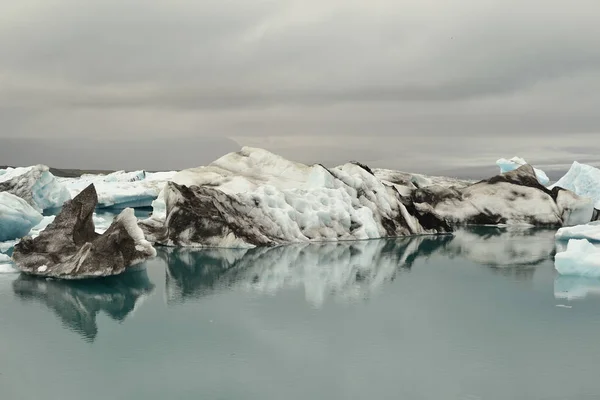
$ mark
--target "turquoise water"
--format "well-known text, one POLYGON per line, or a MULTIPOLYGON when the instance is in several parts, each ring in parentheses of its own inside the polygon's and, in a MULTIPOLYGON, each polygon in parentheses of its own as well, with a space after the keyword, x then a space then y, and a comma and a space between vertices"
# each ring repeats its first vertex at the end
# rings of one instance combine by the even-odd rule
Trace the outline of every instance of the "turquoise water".
POLYGON ((449 236, 286 247, 245 251, 195 251, 160 249, 158 257, 139 269, 119 277, 91 282, 64 282, 35 279, 17 275, 0 275, 0 399, 9 399, 283 399, 600 399, 600 281, 555 276, 552 259, 555 249, 553 231, 514 231, 482 229, 449 236))

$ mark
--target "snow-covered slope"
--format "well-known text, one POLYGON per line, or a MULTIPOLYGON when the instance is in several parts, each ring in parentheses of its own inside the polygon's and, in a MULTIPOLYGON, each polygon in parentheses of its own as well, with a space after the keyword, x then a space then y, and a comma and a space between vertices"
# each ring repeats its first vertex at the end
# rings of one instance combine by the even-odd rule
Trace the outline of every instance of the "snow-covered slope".
POLYGON ((35 226, 43 220, 42 215, 31 206, 23 199, 7 192, 0 192, 0 242, 19 238, 25 235, 35 226))
POLYGON ((0 170, 0 192, 8 192, 22 198, 39 211, 61 207, 65 201, 69 200, 71 197, 66 187, 61 183, 49 171, 49 167, 42 165, 20 168, 10 168, 0 170))
POLYGON ((318 165, 309 166, 289 161, 264 150, 244 147, 240 152, 228 154, 208 166, 182 171, 175 175, 165 188, 165 213, 161 216, 159 203, 152 222, 141 223, 149 237, 165 245, 221 247, 247 247, 294 242, 351 240, 445 232, 449 231, 448 225, 430 213, 416 211, 411 202, 406 200, 393 185, 386 184, 376 177, 369 168, 358 164, 347 164, 331 169, 318 165), (156 222, 164 216, 166 220, 156 222))
MULTIPOLYGON (((523 158, 519 157, 514 157, 509 160, 502 158, 496 161, 496 163, 500 169, 500 173, 504 173, 512 171, 517 169, 524 165, 528 164, 523 158)), ((535 173, 539 183, 545 186, 549 184, 550 180, 544 171, 534 168, 535 173)))
POLYGON ((149 207, 157 197, 164 186, 165 182, 173 176, 176 172, 168 172, 150 173, 143 171, 126 172, 119 171, 108 175, 84 175, 79 178, 62 178, 59 180, 66 185, 70 192, 73 198, 93 182, 95 186, 99 197, 98 208, 106 208, 149 207))
POLYGON ((600 169, 584 164, 574 162, 568 172, 558 181, 549 188, 558 187, 563 188, 571 191, 581 196, 588 197, 593 200, 596 209, 600 209, 600 169))

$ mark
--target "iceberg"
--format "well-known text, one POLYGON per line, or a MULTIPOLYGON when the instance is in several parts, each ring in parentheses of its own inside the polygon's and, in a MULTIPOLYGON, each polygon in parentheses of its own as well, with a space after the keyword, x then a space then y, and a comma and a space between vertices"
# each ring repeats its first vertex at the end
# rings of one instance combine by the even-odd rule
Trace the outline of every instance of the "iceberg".
POLYGON ((165 184, 176 172, 168 172, 150 173, 143 171, 126 172, 122 171, 118 171, 107 175, 84 175, 79 178, 63 178, 61 180, 67 187, 72 197, 77 195, 90 184, 94 184, 98 194, 98 208, 116 208, 120 209, 130 207, 150 207, 152 203, 158 196, 165 184))
POLYGON ((0 242, 17 239, 25 235, 35 226, 43 220, 43 216, 23 199, 7 192, 0 192, 0 242))
POLYGON ((568 191, 557 188, 551 191, 539 183, 532 166, 526 164, 515 170, 475 183, 463 188, 434 185, 416 189, 411 194, 411 199, 419 210, 432 213, 450 222, 452 226, 471 225, 527 225, 555 227, 586 223, 591 220, 594 210, 591 201, 568 191))
POLYGON ((562 275, 574 275, 595 278, 600 278, 600 249, 585 239, 572 239, 568 242, 566 251, 557 253, 555 257, 555 269, 562 275))
MULTIPOLYGON (((509 160, 502 158, 497 160, 496 163, 500 169, 501 174, 515 170, 524 165, 529 164, 522 158, 518 157, 514 157, 509 160)), ((544 185, 544 186, 548 185, 550 181, 548 177, 545 172, 539 169, 534 168, 535 174, 540 184, 544 185)))
POLYGON ((72 200, 65 203, 60 214, 36 238, 26 237, 15 245, 12 257, 18 268, 25 273, 47 277, 66 279, 82 279, 122 274, 129 267, 156 256, 156 251, 145 239, 143 233, 137 224, 133 209, 129 208, 122 211, 115 219, 109 228, 101 235, 95 232, 93 213, 98 200, 94 187, 91 185, 72 200))
POLYGON ((600 242, 600 221, 595 221, 587 224, 572 226, 574 227, 568 227, 560 228, 556 233, 556 239, 558 240, 581 239, 585 239, 596 242, 600 242))
POLYGON ((63 203, 71 198, 68 190, 56 177, 49 172, 49 167, 42 165, 35 166, 20 168, 10 168, 0 170, 0 192, 7 192, 13 194, 26 200, 28 204, 40 211, 62 207, 63 203))
POLYGON ((584 164, 579 163, 575 161, 567 173, 554 184, 550 188, 558 187, 572 191, 578 195, 592 199, 595 208, 600 210, 600 169, 584 164))
POLYGON ((139 222, 149 241, 170 246, 213 247, 249 247, 287 243, 319 241, 356 240, 413 235, 447 233, 454 227, 473 224, 477 225, 520 224, 555 227, 590 222, 594 207, 589 200, 562 189, 549 190, 538 182, 533 167, 525 165, 513 171, 479 182, 471 182, 448 178, 431 177, 388 170, 373 170, 357 161, 328 169, 321 164, 307 165, 293 162, 262 149, 244 147, 241 151, 226 155, 207 166, 180 171, 173 176, 154 202, 152 218, 139 222))
POLYGON ((154 203, 157 210, 150 221, 142 221, 141 225, 149 239, 164 245, 202 247, 249 247, 297 242, 355 240, 423 234, 444 233, 452 230, 445 222, 432 213, 420 211, 392 185, 385 184, 367 167, 358 163, 350 163, 329 169, 319 164, 310 166, 290 161, 264 150, 245 147, 240 152, 228 154, 207 166, 182 171, 176 174, 164 188, 165 213, 162 212, 162 204, 154 203), (164 221, 158 221, 164 215, 164 221))

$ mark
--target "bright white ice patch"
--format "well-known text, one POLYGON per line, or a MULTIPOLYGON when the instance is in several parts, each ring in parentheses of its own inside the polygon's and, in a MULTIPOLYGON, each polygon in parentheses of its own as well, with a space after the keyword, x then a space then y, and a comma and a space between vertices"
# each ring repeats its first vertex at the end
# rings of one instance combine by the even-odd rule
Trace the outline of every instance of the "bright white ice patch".
POLYGON ((43 219, 42 215, 31 206, 24 200, 12 194, 5 192, 0 192, 0 241, 4 241, 16 239, 23 237, 29 232, 31 228, 40 223, 43 219))
POLYGON ((570 227, 565 227, 558 230, 556 234, 556 239, 560 240, 577 239, 587 239, 587 240, 600 242, 600 221, 595 221, 587 224, 570 227))
POLYGON ((569 190, 581 196, 590 198, 593 200, 595 208, 600 209, 600 169, 584 164, 574 162, 569 170, 560 180, 549 188, 560 187, 569 190))
POLYGON ((562 275, 573 275, 597 278, 600 277, 600 249, 584 239, 571 239, 568 243, 566 251, 557 253, 555 257, 555 269, 562 275))
MULTIPOLYGON (((524 165, 529 164, 522 158, 518 157, 514 157, 509 160, 502 158, 496 161, 496 163, 500 169, 500 172, 503 173, 509 172, 515 170, 524 165)), ((538 180, 540 184, 544 185, 548 185, 550 181, 548 177, 545 172, 539 169, 534 168, 535 173, 538 180)))

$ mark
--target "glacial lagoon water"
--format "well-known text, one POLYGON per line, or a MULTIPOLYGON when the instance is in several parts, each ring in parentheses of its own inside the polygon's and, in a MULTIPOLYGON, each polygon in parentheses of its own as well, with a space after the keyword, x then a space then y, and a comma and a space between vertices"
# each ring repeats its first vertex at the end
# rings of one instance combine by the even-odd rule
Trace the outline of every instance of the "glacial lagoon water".
POLYGON ((554 231, 490 229, 469 230, 450 236, 307 245, 248 250, 205 250, 159 249, 159 257, 122 276, 91 282, 63 282, 10 274, 0 275, 0 399, 31 399, 142 400, 165 399, 484 399, 489 400, 524 399, 530 400, 600 399, 600 280, 557 276, 553 268, 554 231))

